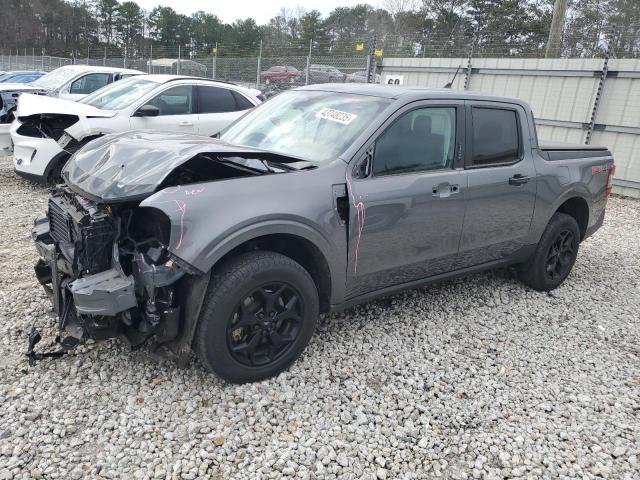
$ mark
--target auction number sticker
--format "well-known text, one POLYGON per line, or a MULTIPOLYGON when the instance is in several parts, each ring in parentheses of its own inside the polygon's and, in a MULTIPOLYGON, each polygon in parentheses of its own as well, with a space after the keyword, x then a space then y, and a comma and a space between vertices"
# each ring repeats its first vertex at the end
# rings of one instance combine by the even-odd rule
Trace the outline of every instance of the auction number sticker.
POLYGON ((347 112, 342 111, 335 109, 324 107, 316 114, 316 118, 320 118, 336 122, 345 125, 349 125, 358 115, 347 112))

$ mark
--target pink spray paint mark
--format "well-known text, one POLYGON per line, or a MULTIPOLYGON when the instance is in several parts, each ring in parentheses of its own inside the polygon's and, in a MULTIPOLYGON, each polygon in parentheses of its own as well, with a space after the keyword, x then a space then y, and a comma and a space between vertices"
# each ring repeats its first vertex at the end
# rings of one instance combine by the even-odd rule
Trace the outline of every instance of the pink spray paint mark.
POLYGON ((356 210, 356 214, 358 225, 357 224, 358 234, 355 250, 354 273, 357 273, 358 269, 359 250, 363 232, 365 224, 365 219, 366 209, 364 204, 361 200, 357 201, 350 181, 347 174, 345 176, 347 184, 349 196, 353 205, 356 210))
MULTIPOLYGON (((174 249, 178 250, 181 246, 184 239, 184 218, 187 207, 187 203, 185 201, 177 199, 172 200, 177 206, 180 213, 180 233, 179 238, 174 249)), ((205 187, 190 189, 183 190, 184 196, 195 196, 200 194, 205 191, 205 187)), ((173 187, 168 187, 161 192, 163 194, 168 194, 170 195, 178 192, 181 188, 181 186, 175 186, 173 187)), ((167 201, 158 203, 166 203, 172 201, 168 199, 167 201)))
POLYGON ((202 188, 186 190, 184 192, 186 196, 193 196, 198 195, 203 192, 205 191, 205 187, 200 187, 202 188))
POLYGON ((183 240, 184 232, 184 217, 186 209, 187 204, 183 201, 179 200, 174 200, 174 201, 178 207, 179 211, 181 212, 180 219, 180 234, 179 239, 175 247, 177 251, 180 247, 183 240))

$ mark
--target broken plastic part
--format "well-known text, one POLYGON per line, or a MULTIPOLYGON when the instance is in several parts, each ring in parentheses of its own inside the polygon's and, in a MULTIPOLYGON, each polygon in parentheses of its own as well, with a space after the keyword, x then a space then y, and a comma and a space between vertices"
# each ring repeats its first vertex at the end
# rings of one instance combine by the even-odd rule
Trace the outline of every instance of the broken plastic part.
POLYGON ((48 352, 36 353, 35 351, 35 347, 41 340, 41 333, 33 327, 28 335, 28 349, 26 355, 30 366, 34 366, 36 362, 45 358, 59 358, 68 353, 73 348, 78 345, 79 341, 70 337, 68 337, 60 341, 59 337, 56 337, 56 342, 60 344, 62 348, 61 350, 48 352))
POLYGON ((78 313, 82 314, 91 315, 114 316, 137 305, 134 289, 133 278, 124 276, 114 268, 105 271, 78 279, 70 283, 70 289, 73 295, 74 303, 78 313))

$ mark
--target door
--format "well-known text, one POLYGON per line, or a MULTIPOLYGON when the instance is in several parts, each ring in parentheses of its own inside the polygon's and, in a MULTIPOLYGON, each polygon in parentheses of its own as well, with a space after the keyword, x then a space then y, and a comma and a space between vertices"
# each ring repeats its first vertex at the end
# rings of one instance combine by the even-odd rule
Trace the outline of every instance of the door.
POLYGON ((365 156, 348 175, 350 214, 348 273, 348 296, 351 297, 443 273, 454 268, 463 223, 464 203, 464 190, 467 172, 453 160, 462 161, 464 113, 462 103, 442 102, 421 102, 415 106, 407 107, 386 125, 365 156), (371 161, 371 169, 361 167, 371 161))
POLYGON ((212 136, 219 132, 243 114, 245 110, 253 107, 253 104, 246 99, 241 94, 230 89, 220 87, 197 85, 199 119, 197 127, 197 132, 202 135, 208 136, 212 136))
POLYGON ((70 83, 68 90, 60 94, 60 97, 66 99, 75 101, 79 100, 112 82, 112 74, 108 73, 90 73, 92 74, 87 74, 80 77, 70 83))
POLYGON ((468 188, 466 194, 466 212, 460 248, 460 267, 467 267, 502 259, 513 254, 526 243, 533 214, 536 196, 536 175, 529 140, 526 112, 521 107, 491 102, 469 102, 467 108, 468 136, 466 169, 468 173, 468 188))
POLYGON ((177 85, 168 88, 155 96, 145 104, 152 105, 158 108, 159 112, 158 116, 134 116, 130 118, 131 129, 152 129, 177 132, 192 133, 196 133, 198 116, 196 110, 194 94, 192 85, 177 85))

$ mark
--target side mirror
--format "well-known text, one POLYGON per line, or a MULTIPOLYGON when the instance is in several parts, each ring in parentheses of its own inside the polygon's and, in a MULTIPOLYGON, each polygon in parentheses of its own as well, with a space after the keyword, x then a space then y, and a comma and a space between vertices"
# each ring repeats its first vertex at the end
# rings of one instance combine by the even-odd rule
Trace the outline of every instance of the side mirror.
POLYGON ((159 116, 160 112, 159 108, 155 106, 150 104, 146 104, 141 107, 135 112, 134 116, 137 117, 154 117, 159 116))

